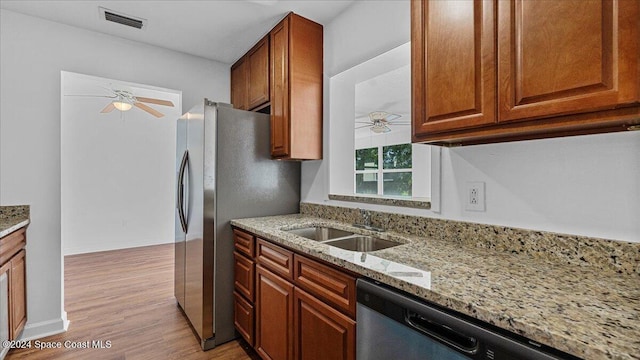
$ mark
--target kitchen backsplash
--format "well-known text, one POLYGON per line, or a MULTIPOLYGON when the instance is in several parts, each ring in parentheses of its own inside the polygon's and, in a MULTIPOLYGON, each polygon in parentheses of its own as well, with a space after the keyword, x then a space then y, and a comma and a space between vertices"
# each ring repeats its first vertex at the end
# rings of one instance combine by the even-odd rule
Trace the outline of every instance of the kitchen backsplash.
MULTIPOLYGON (((491 225, 423 217, 374 211, 370 211, 373 225, 392 231, 432 238, 439 238, 457 242, 462 246, 472 246, 492 249, 499 251, 525 255, 582 266, 598 267, 601 271, 630 275, 640 275, 640 243, 634 243, 564 234, 491 225)), ((300 210, 301 214, 350 223, 362 222, 358 208, 352 208, 309 203, 301 203, 300 210)))

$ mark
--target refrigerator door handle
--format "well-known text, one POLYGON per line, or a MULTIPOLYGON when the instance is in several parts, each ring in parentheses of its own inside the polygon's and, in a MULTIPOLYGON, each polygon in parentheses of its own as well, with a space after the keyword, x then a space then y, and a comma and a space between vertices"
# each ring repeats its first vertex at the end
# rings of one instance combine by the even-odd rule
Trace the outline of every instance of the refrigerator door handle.
POLYGON ((177 208, 179 217, 183 232, 187 233, 187 225, 185 213, 184 208, 184 193, 185 189, 184 184, 184 178, 188 160, 188 152, 186 149, 182 157, 181 164, 179 170, 177 189, 178 192, 177 197, 177 208))
POLYGON ((183 178, 183 198, 182 202, 183 210, 183 215, 185 222, 185 232, 187 232, 189 225, 189 215, 190 183, 189 173, 190 167, 190 161, 189 152, 187 149, 185 152, 185 166, 183 178))

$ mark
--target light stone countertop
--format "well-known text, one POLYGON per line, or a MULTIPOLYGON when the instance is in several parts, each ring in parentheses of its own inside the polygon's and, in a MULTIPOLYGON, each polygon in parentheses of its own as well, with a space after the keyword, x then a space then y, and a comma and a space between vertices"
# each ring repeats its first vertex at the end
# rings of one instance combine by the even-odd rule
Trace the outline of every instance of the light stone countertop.
POLYGON ((483 248, 465 247, 453 242, 391 232, 376 233, 356 228, 342 222, 298 214, 290 215, 232 220, 232 225, 279 244, 405 291, 416 296, 505 329, 560 350, 585 359, 640 359, 640 280, 637 276, 603 273, 596 270, 520 254, 516 255, 483 248), (372 235, 404 244, 395 247, 369 253, 346 251, 297 236, 284 230, 309 226, 329 226, 358 233, 372 235))
POLYGON ((0 237, 3 237, 29 224, 29 206, 23 205, 18 206, 0 206, 0 237))

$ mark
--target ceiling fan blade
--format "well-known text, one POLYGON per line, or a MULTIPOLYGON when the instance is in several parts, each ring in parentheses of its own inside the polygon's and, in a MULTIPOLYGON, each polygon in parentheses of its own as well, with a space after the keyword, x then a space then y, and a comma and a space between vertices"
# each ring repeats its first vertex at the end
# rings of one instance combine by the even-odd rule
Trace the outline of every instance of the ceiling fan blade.
POLYGON ((160 105, 173 107, 175 105, 170 101, 152 98, 140 97, 136 96, 135 99, 140 102, 149 103, 160 105))
POLYGON ((401 117, 401 115, 395 114, 392 114, 388 115, 385 119, 385 120, 390 121, 397 119, 401 117))
POLYGON ((370 125, 363 125, 361 126, 355 127, 355 129, 359 129, 363 128, 370 127, 370 125))
POLYGON ((101 113, 108 113, 114 110, 115 108, 115 107, 113 103, 114 102, 110 102, 104 109, 102 109, 101 113))
POLYGON ((112 98, 116 98, 117 96, 96 95, 94 95, 76 94, 66 94, 63 96, 81 97, 95 97, 112 98))
POLYGON ((387 125, 412 125, 409 123, 390 123, 387 125))
POLYGON ((158 118, 160 118, 164 116, 165 115, 152 108, 140 102, 135 102, 133 105, 139 108, 144 111, 145 111, 154 116, 158 118))
POLYGON ((370 121, 355 121, 355 123, 366 124, 372 125, 371 124, 373 123, 370 121))

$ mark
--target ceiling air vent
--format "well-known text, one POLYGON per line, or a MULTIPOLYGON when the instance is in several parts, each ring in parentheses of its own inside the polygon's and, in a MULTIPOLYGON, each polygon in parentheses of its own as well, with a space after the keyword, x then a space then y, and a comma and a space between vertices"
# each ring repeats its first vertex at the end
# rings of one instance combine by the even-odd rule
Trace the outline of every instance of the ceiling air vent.
POLYGON ((112 22, 139 29, 145 28, 147 20, 145 19, 134 17, 120 13, 115 12, 111 10, 105 8, 99 7, 100 14, 102 19, 112 22))

